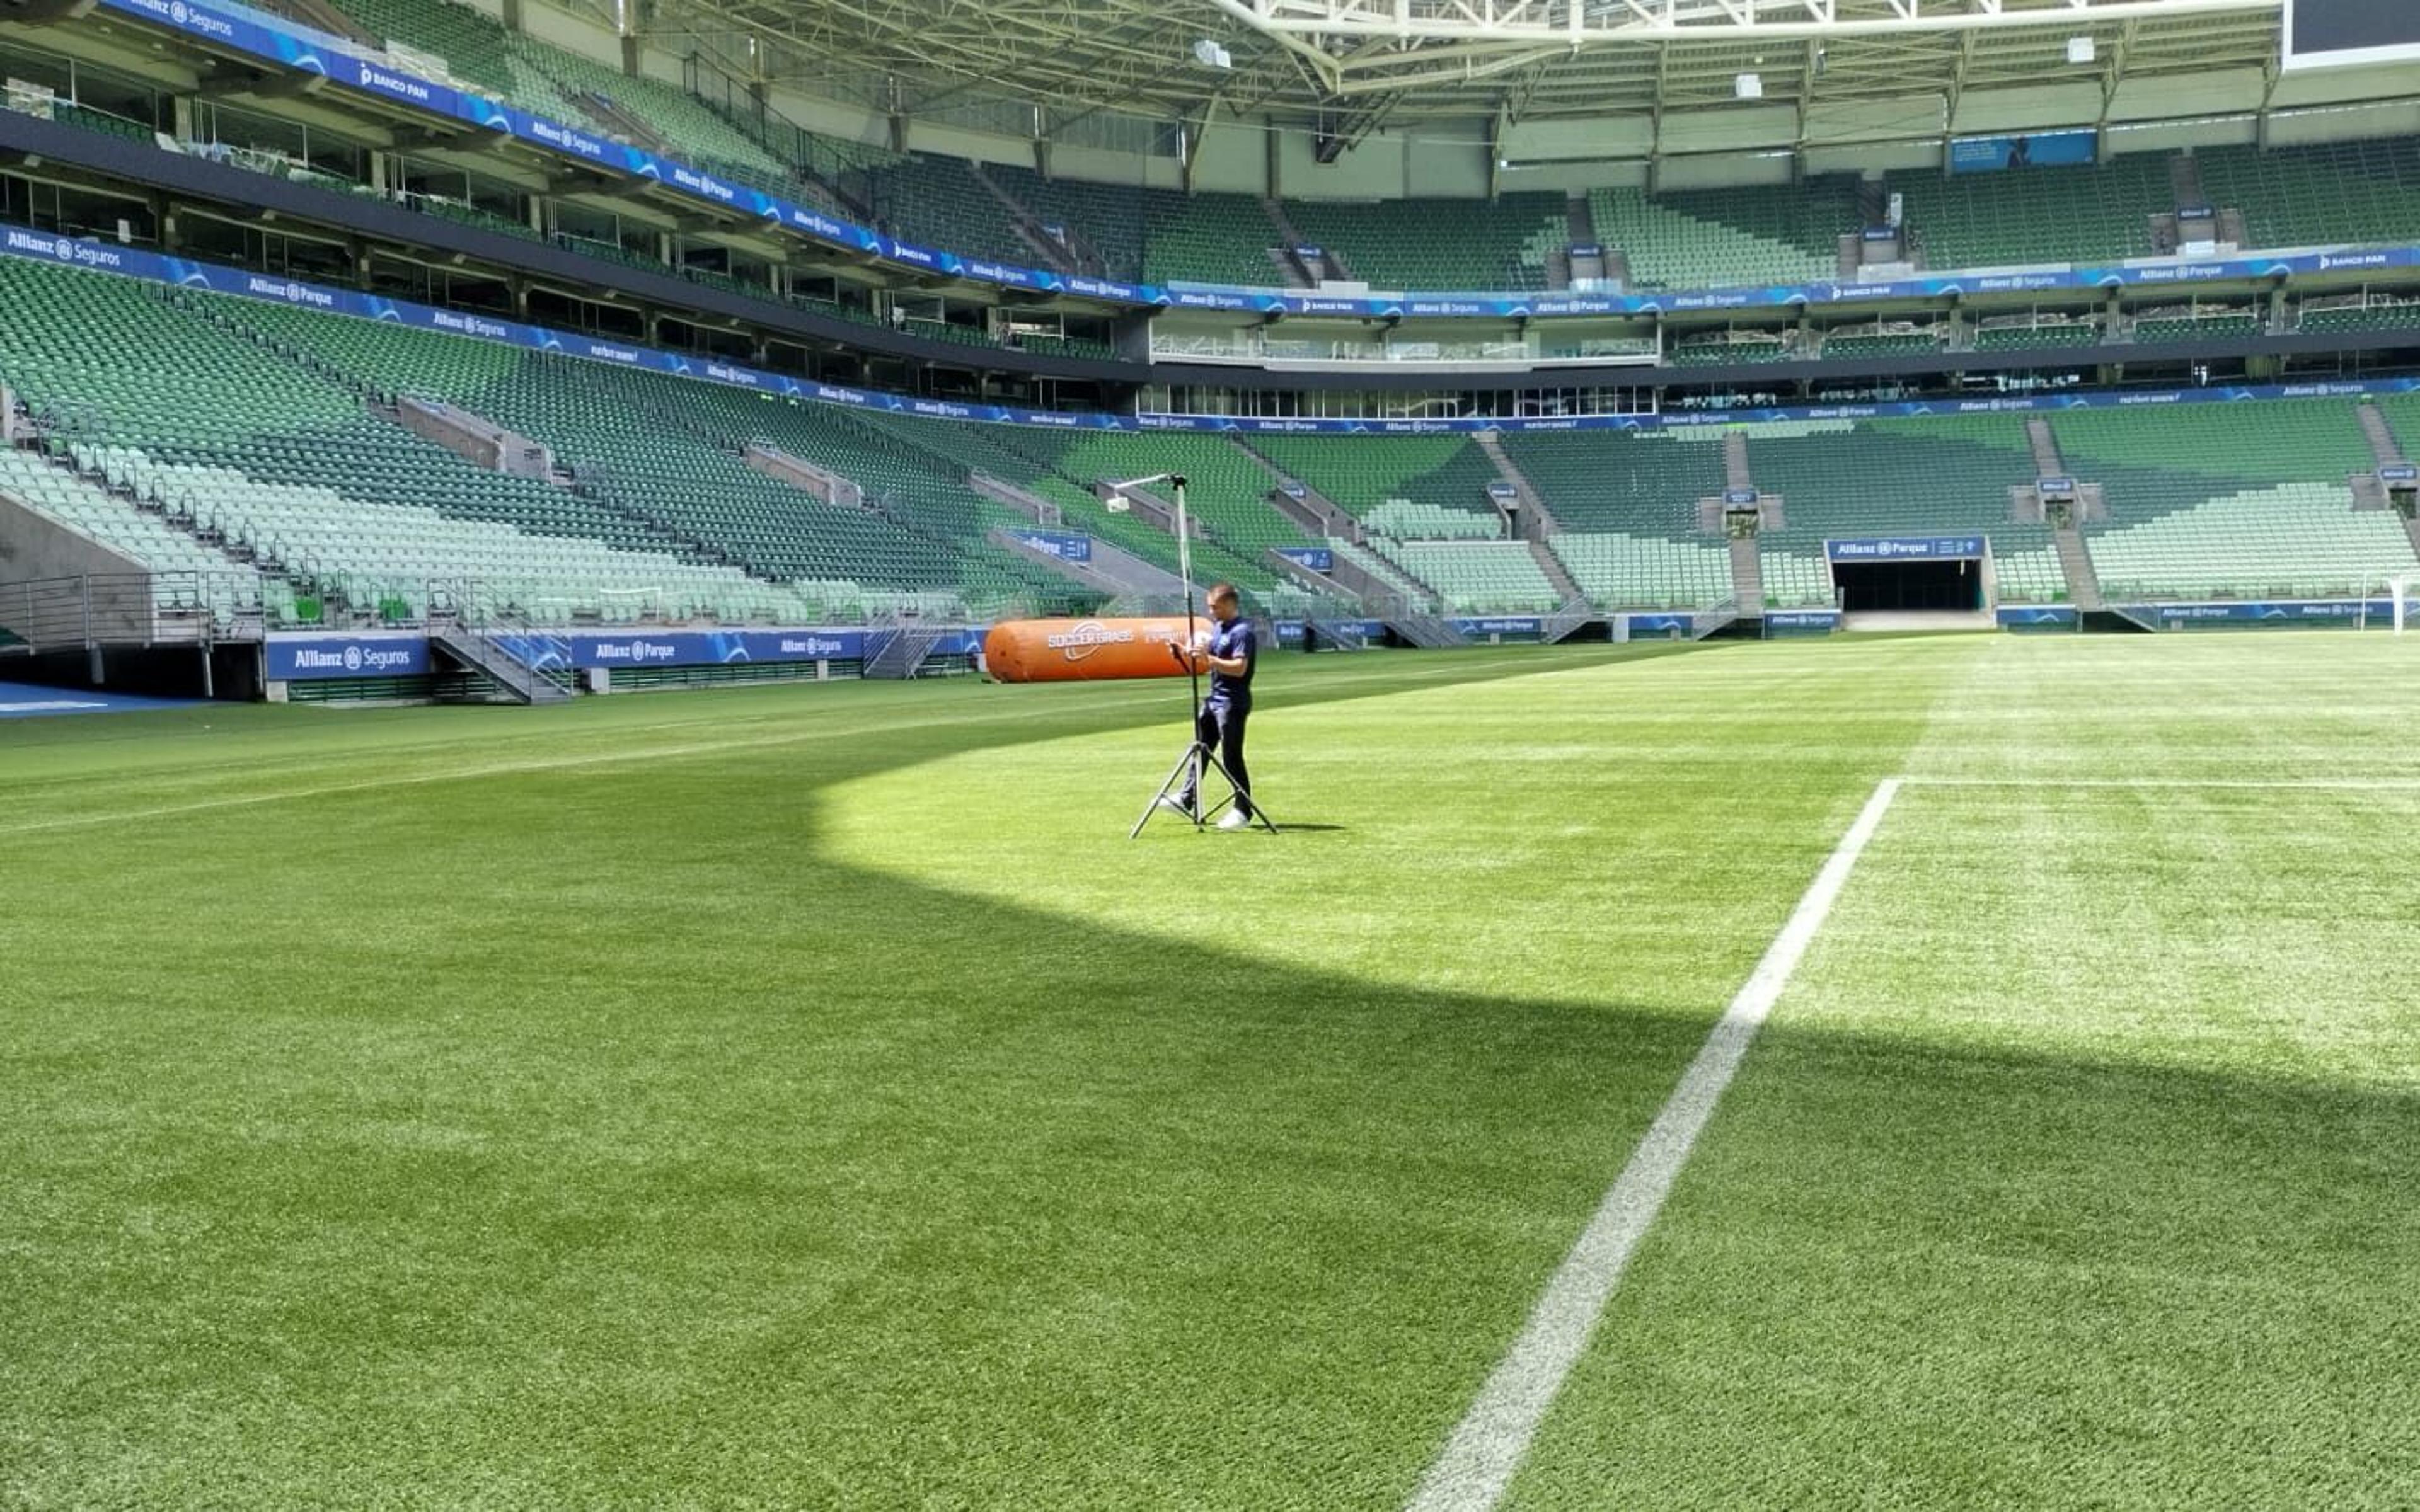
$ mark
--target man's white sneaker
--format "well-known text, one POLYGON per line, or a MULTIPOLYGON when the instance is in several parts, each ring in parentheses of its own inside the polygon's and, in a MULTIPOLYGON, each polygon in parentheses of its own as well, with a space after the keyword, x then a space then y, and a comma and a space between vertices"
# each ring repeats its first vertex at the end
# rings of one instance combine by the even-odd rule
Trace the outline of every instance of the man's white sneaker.
POLYGON ((1217 823, 1217 827, 1223 831, 1233 831, 1249 827, 1253 822, 1250 816, 1238 810, 1231 810, 1217 823))
POLYGON ((1158 800, 1159 806, 1170 810, 1182 816, 1189 822, 1196 822, 1196 816, 1192 809, 1172 795, 1162 795, 1158 800))

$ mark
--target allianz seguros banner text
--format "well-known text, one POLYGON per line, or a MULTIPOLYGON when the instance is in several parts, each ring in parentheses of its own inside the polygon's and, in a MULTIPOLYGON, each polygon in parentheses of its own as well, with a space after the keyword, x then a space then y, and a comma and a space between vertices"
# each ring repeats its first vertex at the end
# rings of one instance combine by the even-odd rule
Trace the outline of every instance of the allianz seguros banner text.
POLYGON ((368 319, 731 386, 775 397, 864 408, 931 419, 1018 424, 1055 429, 1156 430, 1243 434, 1419 435, 1507 431, 1635 430, 1716 426, 1780 421, 1819 421, 2002 413, 2051 413, 2070 409, 2217 403, 2284 398, 2348 397, 2420 392, 2420 378, 2394 378, 2179 390, 1699 410, 1555 419, 1467 417, 1441 420, 1274 419, 1034 410, 921 398, 853 389, 503 319, 437 308, 116 245, 0 224, 0 255, 368 319))
MULTIPOLYGON (((1641 295, 1477 293, 1352 297, 1215 285, 1128 284, 1029 269, 908 243, 619 143, 353 56, 292 32, 281 19, 239 6, 213 7, 186 0, 100 0, 110 8, 357 89, 530 142, 854 252, 1004 287, 1075 294, 1142 306, 1382 317, 1466 316, 1501 317, 1706 311, 1972 294, 2206 282, 2305 271, 2420 266, 2420 247, 2211 260, 2181 264, 2066 268, 1964 277, 1930 275, 1871 284, 1808 283, 1641 295)), ((2016 139, 1974 139, 2009 145, 1989 149, 2005 162, 2016 139)), ((1978 162, 1984 147, 1968 146, 1969 160, 1978 162)), ((2027 139, 2051 151, 2054 137, 2027 139)))
POLYGON ((428 675, 432 665, 427 640, 414 634, 341 636, 315 635, 272 635, 266 640, 263 650, 266 679, 275 682, 365 677, 409 677, 428 675))

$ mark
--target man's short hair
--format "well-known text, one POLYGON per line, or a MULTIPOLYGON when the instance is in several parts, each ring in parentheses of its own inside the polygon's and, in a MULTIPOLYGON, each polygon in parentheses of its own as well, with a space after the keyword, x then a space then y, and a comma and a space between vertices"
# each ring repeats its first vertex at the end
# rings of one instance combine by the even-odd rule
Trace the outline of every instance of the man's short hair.
POLYGON ((1212 585, 1207 591, 1205 601, 1213 603, 1222 600, 1235 600, 1239 598, 1238 591, 1231 583, 1219 582, 1212 585))

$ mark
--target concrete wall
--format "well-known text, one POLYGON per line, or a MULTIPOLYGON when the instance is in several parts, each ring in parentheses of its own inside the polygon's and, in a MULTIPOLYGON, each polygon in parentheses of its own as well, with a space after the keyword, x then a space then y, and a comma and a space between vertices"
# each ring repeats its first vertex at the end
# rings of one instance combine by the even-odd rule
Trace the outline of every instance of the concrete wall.
MULTIPOLYGON (((0 623, 35 644, 50 643, 68 629, 56 621, 60 609, 38 611, 36 621, 24 624, 26 598, 7 586, 64 578, 147 576, 148 569, 141 563, 33 510, 8 494, 0 494, 0 623)), ((148 582, 138 592, 124 582, 96 599, 91 632, 98 639, 144 641, 151 638, 148 582)))

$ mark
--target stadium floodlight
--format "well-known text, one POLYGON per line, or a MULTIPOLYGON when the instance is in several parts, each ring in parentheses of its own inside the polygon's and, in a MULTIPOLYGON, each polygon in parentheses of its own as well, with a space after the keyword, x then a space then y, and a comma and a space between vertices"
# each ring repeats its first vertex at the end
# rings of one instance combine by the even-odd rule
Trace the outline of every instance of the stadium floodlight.
POLYGON ((1753 72, 1742 72, 1735 77, 1734 84, 1735 98, 1744 100, 1761 100, 1763 96, 1763 85, 1760 75, 1753 72))
POLYGON ((2066 46, 2067 61, 2072 65, 2084 65, 2093 63, 2097 55, 2095 39, 2090 35, 2073 37, 2068 39, 2066 46))
POLYGON ((1192 55, 1197 63, 1206 68, 1223 70, 1232 69, 1232 55, 1225 47, 1213 39, 1205 38, 1197 40, 1193 45, 1192 55))

